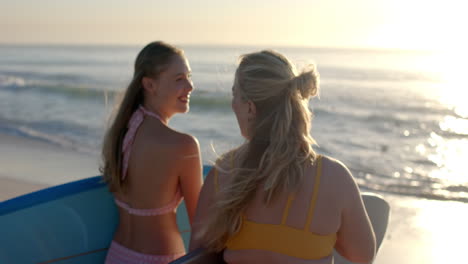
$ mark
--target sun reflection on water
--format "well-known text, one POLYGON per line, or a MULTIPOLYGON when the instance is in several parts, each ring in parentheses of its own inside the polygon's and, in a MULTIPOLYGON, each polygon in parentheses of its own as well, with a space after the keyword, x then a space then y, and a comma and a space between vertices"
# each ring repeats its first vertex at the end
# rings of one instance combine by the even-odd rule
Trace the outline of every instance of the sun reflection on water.
POLYGON ((461 118, 457 118, 453 116, 446 116, 443 121, 440 122, 439 125, 442 131, 450 132, 453 133, 464 136, 468 136, 468 119, 461 118))
MULTIPOLYGON (((432 177, 440 179, 451 185, 464 185, 468 184, 468 180, 465 163, 468 161, 468 139, 456 138, 455 139, 445 138, 433 132, 428 140, 428 143, 435 148, 435 152, 428 155, 428 159, 437 165, 438 168, 429 174, 432 177)), ((419 147, 420 151, 425 147, 419 147)))
POLYGON ((468 160, 468 79, 466 78, 465 69, 461 66, 466 60, 466 53, 459 50, 453 50, 434 54, 427 62, 432 62, 422 66, 426 70, 431 71, 438 76, 438 82, 430 89, 423 91, 437 101, 446 109, 452 113, 444 115, 438 122, 438 129, 431 132, 426 144, 419 144, 415 149, 416 152, 422 155, 435 164, 437 168, 429 173, 430 177, 437 178, 444 187, 463 189, 457 193, 468 199, 468 172, 466 169, 466 163, 468 160))

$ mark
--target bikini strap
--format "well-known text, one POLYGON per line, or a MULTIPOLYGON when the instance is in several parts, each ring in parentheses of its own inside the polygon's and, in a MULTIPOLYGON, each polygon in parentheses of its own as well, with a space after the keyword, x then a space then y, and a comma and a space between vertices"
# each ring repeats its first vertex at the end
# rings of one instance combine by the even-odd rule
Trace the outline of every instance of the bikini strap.
POLYGON ((293 200, 295 199, 295 195, 291 193, 288 198, 288 200, 285 209, 284 209, 282 218, 281 225, 285 225, 286 223, 287 218, 289 214, 289 210, 293 200))
POLYGON ((322 171, 322 157, 319 155, 316 160, 317 164, 316 172, 316 176, 314 186, 312 197, 309 207, 309 209, 305 226, 304 225, 304 230, 308 230, 312 222, 314 210, 316 205, 316 201, 318 196, 318 192, 319 188, 321 175, 322 171))
POLYGON ((157 119, 161 120, 161 117, 155 113, 149 110, 148 110, 141 105, 140 104, 139 109, 145 114, 151 116, 157 119))
POLYGON ((180 188, 179 186, 178 189, 173 199, 168 204, 164 206, 159 208, 149 209, 139 209, 131 207, 130 205, 126 203, 121 201, 114 197, 114 200, 117 205, 122 208, 130 214, 134 215, 143 216, 150 216, 163 215, 168 213, 175 212, 178 206, 182 200, 183 199, 180 188))
POLYGON ((135 138, 136 133, 138 129, 142 123, 145 115, 149 115, 160 120, 162 119, 156 114, 148 110, 141 105, 135 110, 135 111, 132 115, 128 123, 127 127, 128 129, 124 137, 122 144, 122 149, 123 159, 122 166, 121 179, 124 180, 126 176, 127 172, 131 149, 135 138))

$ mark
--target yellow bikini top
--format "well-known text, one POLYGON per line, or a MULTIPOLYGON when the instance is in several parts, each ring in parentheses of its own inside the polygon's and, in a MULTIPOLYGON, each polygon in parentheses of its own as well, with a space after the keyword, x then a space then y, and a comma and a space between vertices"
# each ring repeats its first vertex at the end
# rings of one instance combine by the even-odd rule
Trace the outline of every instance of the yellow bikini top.
MULTIPOLYGON (((283 212, 281 224, 265 224, 247 220, 244 214, 239 232, 229 239, 226 245, 227 249, 235 250, 254 249, 270 251, 302 259, 319 259, 330 256, 335 245, 337 237, 336 233, 325 235, 316 234, 310 231, 309 228, 313 219, 313 215, 318 193, 320 182, 322 161, 321 163, 321 156, 317 157, 317 170, 313 193, 308 212, 306 223, 304 228, 300 229, 292 227, 286 225, 286 222, 291 204, 294 199, 294 195, 290 194, 288 198, 287 204, 283 212)), ((214 176, 216 192, 218 192, 218 174, 215 169, 214 176)))

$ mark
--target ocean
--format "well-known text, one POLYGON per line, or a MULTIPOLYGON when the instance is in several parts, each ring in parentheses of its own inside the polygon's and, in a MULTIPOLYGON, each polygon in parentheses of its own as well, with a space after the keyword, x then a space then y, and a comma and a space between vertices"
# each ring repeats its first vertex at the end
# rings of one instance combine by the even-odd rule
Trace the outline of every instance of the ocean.
MULTIPOLYGON (((212 164, 217 155, 243 142, 231 106, 231 90, 234 73, 239 55, 265 48, 273 48, 283 53, 299 66, 315 63, 321 76, 320 98, 311 99, 310 106, 314 114, 311 133, 318 143, 315 149, 320 153, 337 158, 348 166, 363 191, 399 194, 434 199, 468 202, 468 170, 463 166, 468 160, 468 109, 465 89, 467 82, 455 74, 457 69, 441 52, 330 48, 219 46, 182 46, 192 67, 195 89, 191 97, 191 109, 189 113, 176 115, 170 122, 170 126, 193 135, 200 141, 204 164, 212 164)), ((99 157, 101 143, 116 98, 126 87, 132 75, 134 59, 142 46, 88 46, 58 45, 24 46, 0 45, 0 133, 41 140, 68 149, 99 157)))

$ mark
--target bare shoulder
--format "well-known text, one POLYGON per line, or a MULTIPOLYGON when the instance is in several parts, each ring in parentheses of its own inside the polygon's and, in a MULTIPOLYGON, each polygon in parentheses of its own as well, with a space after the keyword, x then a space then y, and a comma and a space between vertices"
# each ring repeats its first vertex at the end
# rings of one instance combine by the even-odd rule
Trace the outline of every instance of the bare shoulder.
POLYGON ((351 174, 349 170, 344 163, 332 157, 326 156, 322 156, 322 163, 324 168, 330 173, 334 175, 338 175, 340 177, 345 177, 352 176, 349 174, 351 174))
POLYGON ((338 160, 330 157, 323 158, 323 167, 327 172, 327 176, 330 177, 331 188, 336 195, 337 201, 339 201, 343 208, 349 208, 354 206, 361 201, 361 199, 359 187, 355 179, 350 171, 345 164, 338 160))
POLYGON ((357 184, 352 174, 345 164, 338 160, 334 158, 326 156, 323 156, 323 168, 327 175, 327 177, 330 177, 335 187, 339 192, 347 190, 356 188, 357 184))
POLYGON ((199 150, 199 143, 197 139, 193 136, 189 134, 179 132, 174 130, 173 137, 173 142, 172 140, 175 149, 178 153, 184 156, 189 155, 193 155, 198 154, 199 150))
POLYGON ((159 152, 176 155, 180 157, 191 156, 195 155, 196 157, 199 153, 199 143, 197 139, 193 136, 186 133, 180 132, 166 126, 159 134, 155 134, 152 138, 148 143, 155 152, 159 152))

